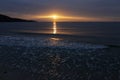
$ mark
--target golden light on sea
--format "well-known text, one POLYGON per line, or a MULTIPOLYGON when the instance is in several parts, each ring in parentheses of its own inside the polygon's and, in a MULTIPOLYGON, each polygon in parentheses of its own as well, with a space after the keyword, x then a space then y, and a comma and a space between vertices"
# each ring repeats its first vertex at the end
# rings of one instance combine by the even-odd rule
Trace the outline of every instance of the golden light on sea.
POLYGON ((57 34, 58 33, 57 30, 57 22, 68 21, 91 21, 95 19, 93 18, 86 17, 72 16, 63 16, 56 14, 51 14, 53 15, 45 16, 37 16, 35 17, 39 20, 42 20, 45 21, 43 20, 48 21, 52 21, 53 24, 51 33, 53 34, 57 34))
POLYGON ((56 21, 53 21, 53 34, 56 34, 57 32, 57 28, 56 21))
POLYGON ((56 15, 52 15, 51 18, 53 18, 53 34, 56 34, 57 32, 57 30, 56 19, 58 19, 58 16, 56 15))

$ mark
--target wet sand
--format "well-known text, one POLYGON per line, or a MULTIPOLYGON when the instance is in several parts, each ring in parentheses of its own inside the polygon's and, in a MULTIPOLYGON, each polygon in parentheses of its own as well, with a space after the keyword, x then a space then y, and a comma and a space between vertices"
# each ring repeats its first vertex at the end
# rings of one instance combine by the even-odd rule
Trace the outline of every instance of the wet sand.
POLYGON ((120 48, 118 47, 113 47, 105 45, 94 44, 77 42, 66 41, 62 39, 57 38, 41 37, 34 37, 14 36, 7 36, 1 35, 0 38, 0 80, 119 80, 120 78, 120 52, 120 48))

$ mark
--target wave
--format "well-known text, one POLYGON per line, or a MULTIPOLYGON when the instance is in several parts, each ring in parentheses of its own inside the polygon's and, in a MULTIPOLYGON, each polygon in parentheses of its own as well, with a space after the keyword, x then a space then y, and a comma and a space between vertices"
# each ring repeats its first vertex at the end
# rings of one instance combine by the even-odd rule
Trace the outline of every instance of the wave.
POLYGON ((103 49, 108 47, 104 45, 93 44, 89 43, 73 42, 72 42, 68 40, 64 40, 61 38, 54 38, 50 37, 52 38, 44 36, 38 37, 24 36, 5 36, 1 35, 0 38, 0 45, 16 46, 33 47, 45 47, 56 48, 60 48, 75 49, 96 49, 94 50, 99 49, 103 49))

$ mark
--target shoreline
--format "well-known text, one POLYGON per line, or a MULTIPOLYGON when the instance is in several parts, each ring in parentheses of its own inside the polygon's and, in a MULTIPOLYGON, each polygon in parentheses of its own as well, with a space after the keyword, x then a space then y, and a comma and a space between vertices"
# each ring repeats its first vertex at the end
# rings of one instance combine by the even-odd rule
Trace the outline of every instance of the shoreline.
POLYGON ((33 47, 51 47, 55 48, 53 47, 64 48, 69 48, 73 49, 71 48, 76 49, 95 49, 99 48, 97 49, 102 48, 100 49, 104 48, 107 48, 107 46, 100 44, 95 44, 82 42, 78 42, 62 39, 64 38, 58 38, 46 36, 39 36, 41 37, 37 36, 36 37, 32 36, 26 36, 20 35, 22 36, 15 36, 17 35, 13 36, 9 36, 1 35, 0 38, 0 45, 6 45, 10 46, 8 45, 14 46, 18 46, 33 47))
MULTIPOLYGON (((61 38, 65 40, 67 40, 73 42, 86 43, 94 44, 98 44, 101 45, 99 44, 104 45, 111 47, 118 47, 119 49, 120 45, 120 44, 107 43, 101 42, 90 41, 88 40, 87 39, 88 36, 80 36, 71 35, 57 34, 48 34, 38 33, 34 33, 20 32, 15 33, 17 32, 12 33, 14 32, 10 33, 12 32, 8 33, 10 32, 6 33, 0 33, 0 36, 18 36, 23 37, 21 36, 26 37, 43 37, 56 38, 61 38), (77 38, 79 37, 80 39, 77 38), (74 38, 75 38, 75 39, 74 40, 74 38)), ((96 37, 92 36, 94 37, 91 36, 91 40, 93 37, 93 39, 96 37)), ((90 37, 90 36, 89 35, 89 37, 90 37)))

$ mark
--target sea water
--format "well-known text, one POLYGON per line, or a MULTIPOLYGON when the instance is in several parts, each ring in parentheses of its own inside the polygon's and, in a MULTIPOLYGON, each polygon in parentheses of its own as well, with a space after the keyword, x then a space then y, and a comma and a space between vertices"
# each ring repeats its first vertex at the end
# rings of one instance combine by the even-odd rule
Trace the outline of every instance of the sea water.
POLYGON ((120 23, 118 22, 56 22, 56 33, 54 34, 54 30, 53 28, 54 26, 52 22, 12 22, 14 23, 7 22, 3 22, 5 23, 0 23, 0 33, 25 33, 32 34, 30 33, 34 34, 32 33, 38 34, 43 36, 44 35, 53 35, 56 37, 60 37, 75 41, 81 41, 101 44, 114 45, 120 45, 120 23))

